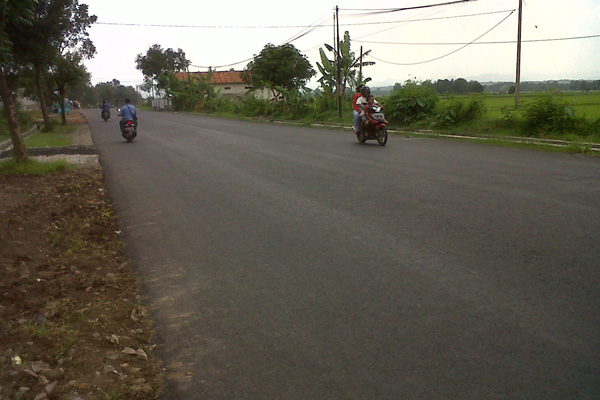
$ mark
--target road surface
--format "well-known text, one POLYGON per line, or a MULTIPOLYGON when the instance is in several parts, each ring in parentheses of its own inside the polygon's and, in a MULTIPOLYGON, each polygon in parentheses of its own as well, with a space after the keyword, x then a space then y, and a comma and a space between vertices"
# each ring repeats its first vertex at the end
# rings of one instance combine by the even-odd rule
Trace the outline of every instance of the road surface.
POLYGON ((361 146, 350 132, 229 120, 164 112, 140 112, 139 137, 130 145, 120 138, 116 117, 103 123, 97 110, 85 111, 118 212, 129 254, 144 283, 143 288, 158 332, 158 354, 164 361, 169 384, 163 399, 600 399, 600 159, 489 146, 454 141, 391 136, 386 148, 371 142, 361 146))

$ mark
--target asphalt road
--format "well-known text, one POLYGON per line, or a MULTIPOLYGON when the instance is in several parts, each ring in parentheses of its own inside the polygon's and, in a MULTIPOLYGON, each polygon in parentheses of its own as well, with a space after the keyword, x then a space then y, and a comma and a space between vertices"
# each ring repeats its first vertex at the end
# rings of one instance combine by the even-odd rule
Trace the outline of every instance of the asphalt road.
POLYGON ((97 111, 85 111, 118 212, 128 250, 144 283, 144 290, 159 337, 158 355, 163 358, 170 382, 163 399, 600 399, 600 159, 440 140, 391 136, 387 146, 360 145, 350 132, 237 121, 164 112, 140 112, 139 137, 129 145, 120 137, 115 116, 106 124, 97 111))

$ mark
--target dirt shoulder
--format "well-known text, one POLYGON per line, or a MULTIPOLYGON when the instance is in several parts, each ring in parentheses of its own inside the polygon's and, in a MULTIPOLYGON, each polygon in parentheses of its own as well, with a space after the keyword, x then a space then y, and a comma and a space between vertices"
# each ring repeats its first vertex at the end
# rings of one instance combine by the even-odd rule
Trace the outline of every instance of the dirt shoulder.
POLYGON ((41 177, 29 176, 0 176, 0 399, 155 399, 163 386, 159 367, 151 355, 154 348, 152 324, 139 296, 139 280, 133 273, 124 254, 124 247, 101 169, 97 167, 87 167, 41 177))

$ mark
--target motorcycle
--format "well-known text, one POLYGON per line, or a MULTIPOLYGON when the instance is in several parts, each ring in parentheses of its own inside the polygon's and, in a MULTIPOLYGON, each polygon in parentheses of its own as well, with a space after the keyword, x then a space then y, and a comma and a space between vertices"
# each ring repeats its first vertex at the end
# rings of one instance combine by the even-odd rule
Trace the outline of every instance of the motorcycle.
MULTIPOLYGON (((133 140, 137 135, 137 133, 136 122, 130 119, 128 119, 124 121, 122 128, 122 134, 123 138, 125 138, 127 142, 131 143, 133 140)), ((120 109, 118 109, 118 112, 120 112, 120 109)))
POLYGON ((102 110, 101 114, 101 118, 104 119, 105 123, 110 117, 110 112, 107 110, 102 110))
POLYGON ((122 135, 126 140, 128 142, 132 142, 135 137, 137 136, 137 132, 136 130, 134 121, 130 120, 126 120, 128 121, 125 121, 123 130, 122 135))
POLYGON ((368 140, 377 140, 378 144, 382 146, 386 145, 388 137, 387 126, 387 122, 380 106, 374 105, 372 114, 373 120, 367 124, 361 123, 360 131, 356 132, 357 138, 360 143, 364 143, 368 140))

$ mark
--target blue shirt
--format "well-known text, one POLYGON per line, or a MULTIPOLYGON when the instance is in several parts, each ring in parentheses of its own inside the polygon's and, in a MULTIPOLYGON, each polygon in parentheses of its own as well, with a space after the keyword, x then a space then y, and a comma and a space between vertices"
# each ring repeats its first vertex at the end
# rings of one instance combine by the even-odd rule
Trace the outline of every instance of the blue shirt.
POLYGON ((135 117, 137 115, 137 111, 135 107, 131 104, 127 104, 123 106, 119 115, 123 116, 124 121, 125 120, 134 120, 134 115, 135 117))

